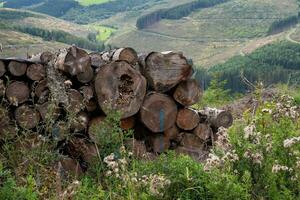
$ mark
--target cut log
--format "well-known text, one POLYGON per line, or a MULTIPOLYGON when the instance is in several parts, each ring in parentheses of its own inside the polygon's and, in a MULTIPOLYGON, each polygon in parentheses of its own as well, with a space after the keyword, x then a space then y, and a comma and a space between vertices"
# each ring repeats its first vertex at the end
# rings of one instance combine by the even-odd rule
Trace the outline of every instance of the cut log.
POLYGON ((203 110, 198 111, 203 115, 205 115, 207 116, 207 120, 211 126, 216 129, 217 129, 220 127, 228 128, 232 125, 233 121, 233 117, 231 113, 227 111, 223 110, 219 110, 215 108, 206 108, 203 110))
POLYGON ((36 63, 46 64, 52 60, 54 56, 54 54, 50 52, 46 51, 47 52, 40 53, 32 56, 29 60, 30 61, 36 63))
POLYGON ((34 110, 36 109, 30 107, 26 105, 22 105, 22 106, 17 108, 15 112, 15 118, 17 122, 20 126, 21 127, 25 129, 30 129, 35 128, 38 124, 40 120, 40 116, 38 112, 38 111, 34 110))
POLYGON ((49 92, 47 80, 41 80, 41 82, 40 80, 34 89, 34 92, 36 96, 36 97, 40 98, 45 92, 46 91, 48 91, 49 92))
POLYGON ((95 158, 98 156, 97 151, 94 145, 89 143, 84 139, 83 138, 79 138, 73 137, 67 144, 67 151, 70 156, 75 159, 81 159, 86 162, 90 162, 95 158))
POLYGON ((51 120, 53 120, 54 121, 58 119, 61 113, 61 111, 59 107, 53 104, 50 104, 47 102, 36 106, 38 111, 39 111, 41 117, 43 121, 48 120, 46 119, 51 120))
POLYGON ((40 81, 42 79, 46 76, 46 71, 44 66, 40 64, 34 64, 30 65, 27 69, 27 70, 26 74, 28 78, 34 81, 40 81))
POLYGON ((69 175, 78 176, 84 173, 78 161, 75 160, 67 157, 66 157, 59 159, 59 163, 58 165, 62 167, 59 167, 61 172, 63 172, 62 176, 63 175, 69 175))
POLYGON ((9 125, 10 122, 9 113, 7 109, 1 106, 0 107, 0 130, 5 127, 9 125))
POLYGON ((192 66, 188 62, 186 58, 180 53, 168 53, 166 54, 154 52, 147 56, 145 61, 145 65, 142 70, 143 74, 147 79, 149 84, 154 90, 159 92, 163 92, 163 93, 168 91, 182 81, 188 79, 192 74, 192 66))
POLYGON ((180 141, 179 138, 180 131, 179 128, 175 125, 172 126, 172 127, 164 131, 164 133, 165 137, 169 139, 170 140, 177 141, 175 142, 180 141))
POLYGON ((82 94, 81 96, 80 92, 74 89, 70 89, 68 92, 69 102, 69 104, 67 108, 66 109, 70 112, 77 114, 78 113, 82 110, 83 110, 84 106, 83 101, 84 100, 82 94))
POLYGON ((73 132, 79 132, 87 130, 89 119, 88 114, 84 112, 81 112, 72 120, 71 125, 71 129, 75 131, 73 132))
POLYGON ((200 121, 200 116, 199 118, 198 112, 190 108, 183 108, 185 109, 180 109, 177 115, 176 123, 178 127, 184 130, 192 130, 195 128, 196 128, 200 121))
POLYGON ((94 76, 94 72, 92 67, 88 67, 87 66, 86 71, 83 72, 78 74, 77 77, 78 81, 80 81, 82 83, 87 83, 91 81, 92 81, 92 80, 94 76))
POLYGON ((197 136, 193 134, 189 133, 185 133, 184 132, 183 137, 181 141, 181 145, 188 148, 203 149, 204 147, 204 142, 197 136))
POLYGON ((0 61, 0 77, 1 77, 5 74, 6 70, 6 66, 5 66, 4 62, 0 61))
POLYGON ((112 61, 126 61, 130 64, 136 64, 138 60, 137 52, 134 49, 130 48, 120 48, 115 50, 112 56, 112 61))
POLYGON ((92 99, 94 96, 94 92, 92 87, 90 86, 82 86, 79 90, 82 95, 84 99, 84 100, 88 101, 92 99))
POLYGON ((124 119, 132 116, 136 114, 139 110, 143 101, 144 97, 146 93, 146 81, 144 77, 137 71, 132 68, 127 62, 121 61, 119 62, 113 62, 102 67, 97 74, 95 81, 95 88, 99 104, 102 110, 107 114, 111 112, 111 110, 116 110, 120 111, 122 115, 121 118, 124 119))
POLYGON ((187 80, 180 83, 176 89, 173 95, 174 99, 179 103, 184 106, 189 106, 193 105, 199 101, 202 95, 201 89, 199 85, 196 80, 192 79, 188 80, 187 80))
POLYGON ((211 128, 208 124, 204 123, 200 123, 194 130, 193 133, 198 136, 198 137, 204 141, 208 141, 208 139, 212 136, 213 132, 211 128))
POLYGON ((60 53, 56 60, 55 64, 55 68, 70 74, 70 75, 74 76, 87 71, 91 66, 91 59, 87 52, 82 49, 73 46, 60 53))
POLYGON ((106 64, 106 61, 103 60, 101 54, 97 53, 93 53, 95 52, 89 54, 89 55, 91 58, 91 65, 96 68, 100 68, 102 66, 106 64))
POLYGON ((14 76, 23 76, 26 72, 27 68, 27 64, 25 63, 14 61, 10 61, 8 67, 8 71, 14 76))
POLYGON ((51 134, 54 139, 58 141, 62 141, 66 139, 70 136, 70 130, 66 122, 64 121, 59 121, 57 122, 50 127, 49 126, 51 134))
POLYGON ((0 80, 0 97, 1 97, 5 96, 5 92, 6 88, 3 80, 0 80))
POLYGON ((188 155, 189 156, 197 161, 203 162, 204 161, 205 161, 208 156, 209 152, 210 151, 200 150, 199 149, 184 147, 180 146, 176 148, 175 151, 178 154, 188 155))
POLYGON ((29 99, 30 91, 30 90, 27 85, 23 82, 16 81, 9 84, 6 90, 6 96, 11 105, 17 106, 25 102, 29 99))
POLYGON ((146 145, 145 145, 144 141, 142 141, 134 139, 126 139, 124 142, 125 146, 129 152, 132 152, 135 157, 138 158, 144 158, 147 153, 146 145))
POLYGON ((120 123, 120 127, 124 130, 128 130, 134 128, 135 124, 136 120, 135 122, 135 117, 131 116, 133 117, 125 118, 127 119, 122 119, 120 123))
POLYGON ((7 125, 5 126, 0 126, 0 140, 3 140, 4 141, 13 139, 16 135, 17 137, 17 131, 15 126, 13 125, 7 125))
POLYGON ((162 134, 157 134, 149 136, 150 147, 151 147, 153 152, 156 153, 161 153, 167 151, 170 147, 170 140, 162 134))
POLYGON ((157 133, 159 132, 163 132, 168 129, 175 125, 177 113, 177 108, 176 104, 173 99, 166 95, 154 92, 152 92, 147 95, 141 108, 140 113, 140 117, 143 124, 153 132, 157 133))
POLYGON ((98 130, 105 119, 105 116, 100 116, 96 117, 90 120, 88 126, 88 133, 89 137, 94 141, 92 142, 96 142, 97 144, 97 138, 98 138, 97 136, 98 130))
POLYGON ((98 105, 96 100, 94 99, 92 99, 87 102, 85 102, 85 106, 87 111, 89 112, 93 112, 97 110, 98 106, 97 108, 98 105))

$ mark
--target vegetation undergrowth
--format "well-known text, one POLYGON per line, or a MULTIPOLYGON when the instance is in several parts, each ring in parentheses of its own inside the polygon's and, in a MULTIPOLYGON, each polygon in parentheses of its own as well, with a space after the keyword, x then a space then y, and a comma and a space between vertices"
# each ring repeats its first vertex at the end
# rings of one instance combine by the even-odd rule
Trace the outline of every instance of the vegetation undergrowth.
MULTIPOLYGON (((49 150, 55 143, 40 136, 34 144, 26 145, 26 138, 32 134, 25 132, 14 142, 5 143, 1 148, 0 181, 0 199, 125 199, 165 199, 254 199, 300 199, 300 124, 299 109, 296 105, 297 100, 287 95, 280 95, 271 101, 259 103, 255 110, 246 110, 242 119, 238 119, 230 129, 220 128, 218 134, 208 158, 204 163, 200 163, 185 155, 178 155, 173 152, 166 153, 153 160, 142 160, 135 157, 129 148, 125 148, 126 141, 133 136, 132 131, 123 131, 119 126, 120 114, 112 112, 99 126, 94 127, 95 139, 98 149, 99 156, 89 166, 88 170, 81 176, 59 177, 54 164, 59 156, 58 152, 49 150)), ((255 92, 257 101, 261 100, 261 90, 255 92)), ((222 95, 226 96, 227 92, 223 91, 222 95)))

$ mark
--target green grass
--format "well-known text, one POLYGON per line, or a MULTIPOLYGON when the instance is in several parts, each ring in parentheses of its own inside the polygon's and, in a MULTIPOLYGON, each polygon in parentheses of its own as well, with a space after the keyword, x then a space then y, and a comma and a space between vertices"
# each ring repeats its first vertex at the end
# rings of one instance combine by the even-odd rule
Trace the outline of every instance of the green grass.
POLYGON ((100 41, 105 41, 109 39, 116 30, 115 28, 107 27, 109 26, 96 25, 92 25, 92 29, 93 27, 97 32, 97 40, 100 41))
POLYGON ((77 0, 80 4, 84 6, 88 6, 92 5, 105 3, 113 0, 77 0))

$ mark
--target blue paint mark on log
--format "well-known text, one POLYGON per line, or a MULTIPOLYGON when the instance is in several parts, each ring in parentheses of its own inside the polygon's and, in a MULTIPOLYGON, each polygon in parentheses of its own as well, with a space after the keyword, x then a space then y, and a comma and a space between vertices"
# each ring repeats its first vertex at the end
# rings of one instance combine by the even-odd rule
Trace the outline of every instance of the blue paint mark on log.
POLYGON ((163 132, 164 130, 164 120, 165 116, 164 115, 164 110, 162 109, 161 108, 160 112, 159 116, 160 114, 159 118, 160 126, 160 132, 163 132))

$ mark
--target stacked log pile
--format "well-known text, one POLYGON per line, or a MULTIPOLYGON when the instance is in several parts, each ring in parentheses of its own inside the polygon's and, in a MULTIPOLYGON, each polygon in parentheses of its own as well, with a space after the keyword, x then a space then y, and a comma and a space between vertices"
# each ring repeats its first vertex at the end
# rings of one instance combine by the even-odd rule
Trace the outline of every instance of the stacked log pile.
POLYGON ((201 88, 195 79, 192 79, 193 71, 192 65, 186 57, 180 52, 153 52, 147 55, 143 54, 139 55, 131 48, 122 48, 100 53, 89 53, 74 46, 55 53, 45 52, 25 60, 12 58, 8 59, 0 59, 0 97, 2 101, 0 108, 0 134, 2 139, 12 138, 22 130, 29 130, 40 133, 46 130, 41 127, 50 120, 52 137, 61 141, 65 141, 67 135, 72 135, 68 142, 64 143, 64 152, 72 158, 65 159, 60 163, 69 166, 72 161, 78 171, 78 163, 89 162, 97 153, 95 137, 91 127, 95 125, 101 126, 101 123, 112 110, 118 110, 121 114, 120 126, 125 130, 134 129, 135 138, 126 142, 139 157, 146 155, 152 157, 169 149, 173 149, 180 153, 188 154, 199 160, 203 158, 209 147, 213 145, 214 138, 219 127, 229 127, 233 123, 232 115, 227 111, 210 108, 206 108, 202 110, 196 110, 190 107, 201 100, 202 93, 201 88), (66 124, 64 119, 68 113, 72 115, 74 119, 70 125, 66 124))

